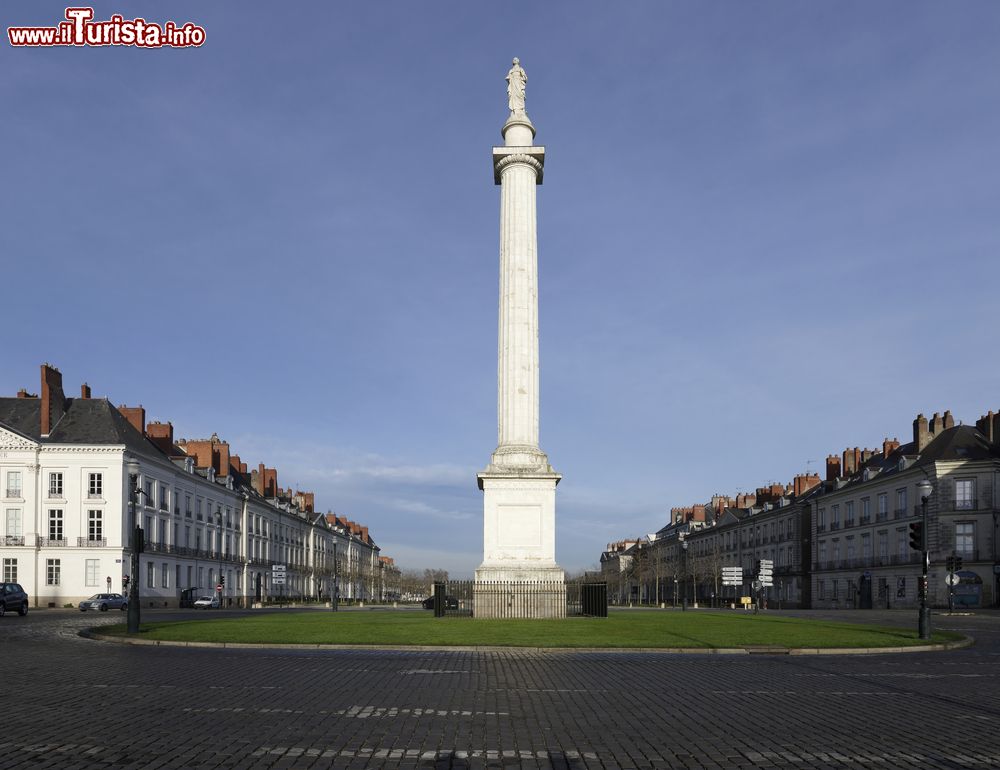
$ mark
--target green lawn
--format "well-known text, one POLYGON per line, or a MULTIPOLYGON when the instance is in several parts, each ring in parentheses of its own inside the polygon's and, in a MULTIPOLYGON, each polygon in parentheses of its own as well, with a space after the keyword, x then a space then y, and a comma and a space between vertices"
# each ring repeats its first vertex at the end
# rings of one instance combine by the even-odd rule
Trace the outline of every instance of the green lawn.
MULTIPOLYGON (((354 611, 346 612, 271 613, 248 617, 152 623, 142 625, 141 639, 179 641, 293 644, 344 644, 464 646, 710 648, 769 646, 820 648, 854 647, 865 648, 920 645, 915 629, 897 629, 766 615, 747 615, 743 613, 673 612, 613 612, 607 619, 573 618, 562 620, 476 620, 468 618, 433 618, 430 612, 402 611, 354 611)), ((933 642, 952 641, 963 638, 958 634, 943 632, 934 634, 933 642)), ((124 625, 100 632, 125 635, 124 625)))

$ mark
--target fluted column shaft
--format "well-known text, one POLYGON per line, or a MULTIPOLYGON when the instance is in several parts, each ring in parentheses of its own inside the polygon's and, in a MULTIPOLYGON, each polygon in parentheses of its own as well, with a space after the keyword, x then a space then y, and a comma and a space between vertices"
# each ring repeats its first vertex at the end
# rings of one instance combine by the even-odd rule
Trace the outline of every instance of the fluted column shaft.
POLYGON ((501 171, 499 338, 498 347, 498 448, 524 447, 537 450, 539 445, 539 373, 536 205, 537 170, 526 156, 522 162, 514 155, 501 171))

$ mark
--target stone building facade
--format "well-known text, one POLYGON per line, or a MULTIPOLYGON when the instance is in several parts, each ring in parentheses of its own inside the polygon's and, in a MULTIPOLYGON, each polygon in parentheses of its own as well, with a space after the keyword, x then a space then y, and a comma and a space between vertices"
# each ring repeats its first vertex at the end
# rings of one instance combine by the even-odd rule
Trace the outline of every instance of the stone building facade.
POLYGON ((215 435, 208 439, 175 442, 171 423, 147 422, 143 407, 114 406, 109 400, 92 398, 89 386, 82 386, 79 399, 64 396, 60 372, 47 364, 42 366, 40 395, 21 390, 16 397, 0 399, 0 579, 22 584, 36 606, 63 606, 99 592, 122 592, 131 554, 130 460, 138 463, 135 515, 145 540, 138 578, 143 606, 176 606, 184 589, 212 594, 221 583, 223 603, 243 605, 276 597, 378 600, 390 593, 395 567, 382 557, 367 529, 340 516, 315 512, 313 494, 278 487, 277 470, 260 465, 253 471, 215 435), (273 581, 273 565, 286 565, 286 582, 280 586, 273 581))
MULTIPOLYGON (((657 532, 602 553, 602 566, 614 564, 619 587, 611 592, 630 603, 668 604, 686 599, 693 604, 724 604, 749 594, 758 559, 771 559, 774 564, 774 585, 765 592, 768 602, 792 607, 837 608, 916 607, 922 555, 909 546, 909 524, 923 518, 922 502, 917 496, 917 482, 929 480, 933 491, 927 500, 930 602, 934 606, 1000 606, 1000 556, 997 549, 1000 518, 1000 415, 990 412, 972 425, 956 425, 950 412, 914 419, 912 441, 905 444, 886 438, 879 449, 850 448, 827 458, 825 480, 817 474, 800 474, 789 485, 770 484, 734 497, 716 495, 707 503, 672 509, 669 523, 657 532), (743 566, 744 586, 724 589, 720 586, 722 567, 743 566), (963 560, 953 588, 948 585, 947 558, 957 556, 963 560)), ((611 570, 604 572, 610 588, 611 570)))

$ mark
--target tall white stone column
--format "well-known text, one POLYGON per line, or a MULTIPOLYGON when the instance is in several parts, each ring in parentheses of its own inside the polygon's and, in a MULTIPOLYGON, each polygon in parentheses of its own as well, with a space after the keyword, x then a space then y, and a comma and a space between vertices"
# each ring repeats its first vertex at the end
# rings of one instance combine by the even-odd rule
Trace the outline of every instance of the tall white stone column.
POLYGON ((524 109, 525 74, 517 59, 508 75, 510 114, 502 130, 505 145, 493 148, 494 182, 501 187, 500 224, 500 278, 498 356, 498 444, 486 469, 477 476, 484 495, 484 561, 476 572, 475 611, 478 617, 565 617, 564 571, 555 563, 555 488, 562 476, 555 472, 539 445, 539 378, 536 186, 542 183, 545 148, 533 145, 535 130, 524 109))

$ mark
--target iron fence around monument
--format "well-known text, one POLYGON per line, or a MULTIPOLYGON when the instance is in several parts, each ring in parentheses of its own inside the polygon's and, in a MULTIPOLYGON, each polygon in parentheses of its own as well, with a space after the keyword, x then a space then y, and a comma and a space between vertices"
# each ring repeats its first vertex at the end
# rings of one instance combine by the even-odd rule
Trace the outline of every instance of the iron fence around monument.
POLYGON ((608 595, 606 582, 598 582, 582 579, 576 579, 563 582, 542 583, 529 581, 491 581, 477 585, 474 580, 452 580, 434 583, 433 608, 435 617, 476 617, 476 599, 492 608, 490 615, 496 617, 498 604, 509 608, 510 617, 524 617, 523 608, 538 605, 540 596, 554 605, 560 602, 565 594, 566 617, 608 617, 608 595))

